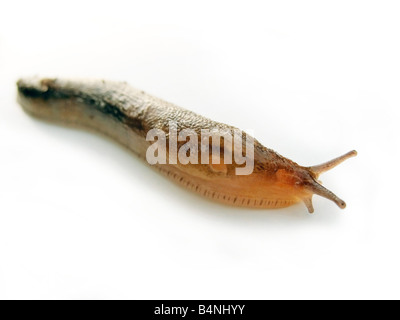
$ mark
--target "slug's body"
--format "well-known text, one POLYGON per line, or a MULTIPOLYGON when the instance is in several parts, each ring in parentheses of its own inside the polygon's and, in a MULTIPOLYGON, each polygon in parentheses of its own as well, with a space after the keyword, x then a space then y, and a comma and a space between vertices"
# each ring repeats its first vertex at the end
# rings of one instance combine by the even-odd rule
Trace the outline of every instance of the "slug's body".
MULTIPOLYGON (((101 81, 73 81, 54 79, 39 79, 33 78, 18 81, 18 98, 20 103, 27 112, 35 116, 53 121, 95 129, 110 136, 133 151, 141 158, 145 158, 147 149, 152 144, 145 139, 150 129, 160 129, 167 132, 170 121, 176 122, 178 131, 189 128, 200 135, 202 129, 219 129, 233 131, 237 128, 216 122, 169 103, 122 83, 101 81)), ((235 206, 263 208, 279 208, 286 207, 301 201, 305 203, 309 212, 313 212, 311 199, 314 193, 336 202, 339 207, 344 208, 346 203, 317 182, 318 176, 323 172, 335 166, 350 157, 356 155, 355 150, 322 165, 310 167, 303 167, 263 146, 254 139, 254 171, 248 175, 237 175, 235 171, 239 164, 180 164, 155 164, 162 173, 189 189, 209 198, 235 206)))

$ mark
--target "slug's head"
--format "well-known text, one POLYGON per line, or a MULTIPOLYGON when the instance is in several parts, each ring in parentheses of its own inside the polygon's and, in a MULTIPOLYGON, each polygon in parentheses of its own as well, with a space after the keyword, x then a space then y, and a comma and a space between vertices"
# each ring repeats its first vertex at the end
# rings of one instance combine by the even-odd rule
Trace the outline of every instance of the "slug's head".
POLYGON ((291 187, 294 194, 304 202, 310 213, 314 212, 312 201, 312 196, 315 194, 326 198, 333 201, 342 209, 346 207, 346 203, 329 190, 322 186, 318 179, 320 174, 333 168, 342 162, 349 158, 357 155, 357 152, 353 150, 344 155, 322 164, 309 167, 299 167, 293 172, 289 174, 285 169, 282 173, 279 169, 277 173, 278 180, 291 187))

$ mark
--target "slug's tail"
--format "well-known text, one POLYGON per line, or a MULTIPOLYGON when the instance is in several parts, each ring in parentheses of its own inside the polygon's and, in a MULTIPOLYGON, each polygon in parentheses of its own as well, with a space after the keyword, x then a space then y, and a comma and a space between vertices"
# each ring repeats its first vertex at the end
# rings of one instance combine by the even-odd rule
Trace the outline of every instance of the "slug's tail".
MULTIPOLYGON (((307 189, 312 192, 312 194, 316 194, 323 197, 328 199, 336 203, 339 207, 343 209, 346 207, 346 203, 332 192, 324 187, 314 179, 311 179, 307 185, 307 189)), ((313 166, 307 168, 316 178, 322 173, 327 171, 335 167, 344 161, 348 159, 357 155, 357 151, 353 150, 339 157, 325 163, 319 165, 313 166)), ((313 213, 314 211, 312 203, 312 195, 310 197, 303 200, 310 213, 313 213)))

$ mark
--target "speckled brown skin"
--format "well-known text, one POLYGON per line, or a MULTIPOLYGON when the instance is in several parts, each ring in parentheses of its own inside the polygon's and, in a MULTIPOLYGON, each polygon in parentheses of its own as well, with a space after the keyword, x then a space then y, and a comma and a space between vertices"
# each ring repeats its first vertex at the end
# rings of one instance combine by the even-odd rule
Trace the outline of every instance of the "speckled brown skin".
MULTIPOLYGON (((216 122, 135 89, 124 83, 95 80, 71 80, 30 78, 18 80, 18 100, 26 111, 35 116, 56 122, 94 129, 110 136, 133 151, 140 157, 145 159, 146 151, 152 142, 146 141, 147 131, 157 128, 168 133, 169 121, 177 122, 178 131, 186 128, 193 129, 200 135, 200 130, 217 128, 232 131, 237 128, 216 122)), ((289 206, 303 200, 309 211, 313 212, 311 199, 314 193, 336 202, 339 207, 344 208, 346 204, 331 192, 320 185, 317 181, 319 174, 335 166, 349 157, 356 155, 354 150, 343 156, 321 165, 312 167, 303 167, 267 148, 254 139, 254 172, 249 175, 235 175, 235 169, 239 166, 235 163, 218 165, 206 164, 158 164, 154 166, 167 176, 187 188, 209 198, 231 205, 258 208, 280 208, 289 206)))

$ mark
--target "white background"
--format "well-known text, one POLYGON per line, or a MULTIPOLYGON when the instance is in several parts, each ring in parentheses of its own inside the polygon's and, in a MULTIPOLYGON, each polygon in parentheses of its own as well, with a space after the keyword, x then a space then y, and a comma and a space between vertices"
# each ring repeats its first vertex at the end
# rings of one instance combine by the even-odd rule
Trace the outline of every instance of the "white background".
POLYGON ((400 274, 400 221, 398 197, 399 166, 400 44, 400 9, 397 1, 241 1, 113 1, 105 2, 3 1, 0 10, 0 298, 190 299, 369 298, 399 298, 400 274), (315 215, 309 215, 303 204, 280 210, 251 210, 232 208, 212 203, 175 186, 118 145, 98 135, 48 124, 27 116, 15 101, 17 78, 32 75, 70 77, 89 77, 128 81, 132 85, 164 99, 219 121, 255 131, 255 136, 267 146, 303 165, 315 165, 356 148, 360 155, 321 177, 325 185, 348 202, 344 212, 328 200, 314 197, 315 215))

